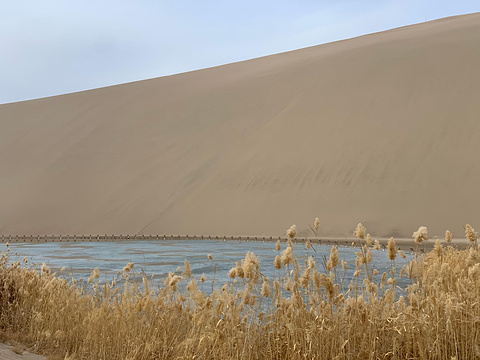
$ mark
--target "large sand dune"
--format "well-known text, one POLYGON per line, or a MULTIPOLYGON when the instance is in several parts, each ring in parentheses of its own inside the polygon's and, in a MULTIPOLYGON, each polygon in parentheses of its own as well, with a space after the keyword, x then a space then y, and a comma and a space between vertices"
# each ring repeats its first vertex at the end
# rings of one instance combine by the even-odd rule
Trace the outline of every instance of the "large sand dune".
POLYGON ((0 234, 157 234, 278 235, 295 222, 303 236, 315 217, 320 217, 322 235, 337 236, 350 235, 357 222, 363 222, 369 232, 378 236, 408 236, 421 225, 427 226, 431 234, 441 235, 447 228, 460 237, 465 223, 480 226, 480 13, 429 22, 324 45, 204 70, 60 96, 0 106, 0 234))

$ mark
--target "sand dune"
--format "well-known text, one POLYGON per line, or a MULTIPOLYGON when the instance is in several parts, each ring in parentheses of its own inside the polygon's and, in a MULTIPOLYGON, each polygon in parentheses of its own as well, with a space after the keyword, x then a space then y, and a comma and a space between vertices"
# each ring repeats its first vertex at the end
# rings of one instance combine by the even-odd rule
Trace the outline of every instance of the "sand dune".
POLYGON ((300 50, 188 73, 31 101, 0 105, 0 234, 146 234, 279 235, 294 222, 302 235, 307 233, 308 223, 319 216, 321 234, 331 236, 350 236, 357 222, 363 222, 369 232, 378 236, 408 236, 421 225, 427 226, 432 234, 442 235, 447 228, 460 237, 467 222, 480 228, 480 99, 480 17, 479 13, 434 21, 300 50))

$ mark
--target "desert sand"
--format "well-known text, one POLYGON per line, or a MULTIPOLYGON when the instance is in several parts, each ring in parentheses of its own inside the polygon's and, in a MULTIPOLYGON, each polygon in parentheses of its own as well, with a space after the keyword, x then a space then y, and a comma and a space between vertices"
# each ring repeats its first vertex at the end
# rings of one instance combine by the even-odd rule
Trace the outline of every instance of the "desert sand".
POLYGON ((357 223, 362 222, 373 236, 409 237, 421 225, 428 226, 429 234, 442 236, 446 228, 461 238, 465 222, 480 228, 479 190, 480 186, 480 13, 443 19, 285 53, 193 72, 37 100, 0 105, 0 234, 155 234, 282 235, 291 224, 297 224, 299 236, 307 235, 315 217, 319 217, 321 236, 350 236, 357 223))
POLYGON ((5 360, 46 360, 46 358, 42 356, 34 354, 6 344, 0 343, 0 359, 5 360))

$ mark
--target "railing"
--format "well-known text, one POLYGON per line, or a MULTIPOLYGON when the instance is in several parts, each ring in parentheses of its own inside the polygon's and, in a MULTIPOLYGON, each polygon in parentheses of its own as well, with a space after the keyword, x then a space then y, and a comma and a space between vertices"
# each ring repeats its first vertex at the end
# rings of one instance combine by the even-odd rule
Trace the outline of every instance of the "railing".
MULTIPOLYGON (((182 239, 193 240, 221 240, 254 241, 274 241, 278 240, 285 241, 289 238, 282 236, 245 236, 193 235, 189 234, 181 235, 158 235, 146 235, 142 234, 130 235, 108 235, 103 235, 0 235, 0 243, 34 243, 57 242, 93 242, 116 241, 143 240, 178 240, 182 239)), ((305 242, 308 240, 317 244, 334 245, 360 245, 365 242, 354 239, 332 239, 305 237, 296 237, 292 239, 295 242, 305 242)))
POLYGON ((269 240, 286 239, 285 237, 247 236, 229 236, 207 235, 156 235, 146 235, 142 234, 132 235, 125 235, 119 234, 121 235, 0 235, 0 242, 39 242, 84 241, 102 241, 125 240, 156 240, 191 239, 228 240, 269 240))

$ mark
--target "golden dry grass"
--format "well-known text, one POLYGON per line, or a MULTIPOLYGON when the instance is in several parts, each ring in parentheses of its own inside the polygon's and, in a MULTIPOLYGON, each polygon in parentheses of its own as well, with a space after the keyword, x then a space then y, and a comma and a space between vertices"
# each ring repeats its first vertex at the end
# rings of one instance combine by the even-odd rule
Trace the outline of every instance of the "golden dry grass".
MULTIPOLYGON (((90 275, 88 289, 53 275, 45 264, 40 268, 27 266, 27 259, 11 263, 8 249, 3 253, 0 262, 0 322, 1 332, 26 344, 36 344, 41 351, 61 359, 356 359, 474 359, 480 357, 480 250, 473 239, 474 229, 466 228, 472 244, 466 251, 445 246, 438 240, 433 250, 416 258, 400 271, 395 268, 395 258, 402 255, 391 238, 387 253, 375 251, 376 245, 368 234, 352 265, 339 261, 336 247, 332 247, 330 256, 316 262, 313 258, 298 259, 291 252, 292 242, 279 252, 274 262, 276 278, 267 279, 262 274, 258 258, 250 252, 229 271, 230 280, 222 288, 207 294, 199 290, 187 260, 182 271, 169 274, 160 287, 143 275, 143 282, 133 281, 134 264, 127 264, 122 273, 124 287, 100 281, 97 268, 90 275), (372 266, 374 256, 388 256, 392 264, 389 272, 381 273, 372 266), (347 283, 344 277, 346 267, 355 267, 355 278, 347 283), (404 292, 396 286, 399 277, 409 277, 409 283, 404 292)), ((365 236, 365 229, 359 225, 356 234, 365 236)), ((422 239, 426 239, 425 229, 419 229, 422 239)))

